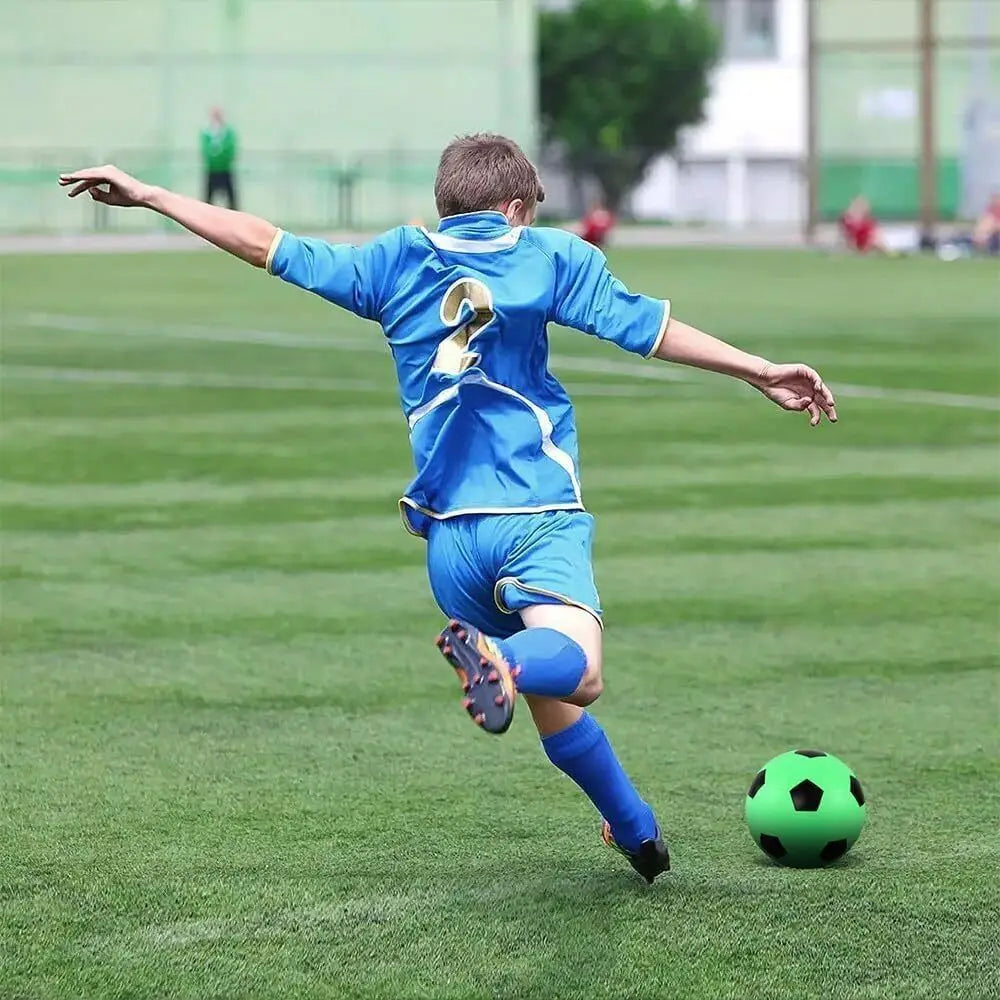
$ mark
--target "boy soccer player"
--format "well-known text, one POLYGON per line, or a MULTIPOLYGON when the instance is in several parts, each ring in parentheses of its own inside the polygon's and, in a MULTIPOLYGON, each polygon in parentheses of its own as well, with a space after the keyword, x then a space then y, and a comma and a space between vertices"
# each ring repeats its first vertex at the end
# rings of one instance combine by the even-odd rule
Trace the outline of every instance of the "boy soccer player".
POLYGON ((548 369, 547 323, 553 321, 606 339, 633 353, 719 372, 744 380, 785 410, 809 412, 811 425, 836 417, 833 397, 816 372, 803 365, 775 365, 730 346, 671 317, 670 302, 631 293, 608 271, 603 253, 566 231, 530 227, 543 193, 536 169, 513 140, 484 133, 455 139, 442 154, 434 191, 441 222, 436 232, 409 225, 393 229, 361 248, 296 237, 255 216, 214 206, 139 181, 108 165, 61 175, 58 183, 109 205, 148 207, 246 261, 381 325, 393 355, 417 472, 399 504, 405 527, 426 540, 428 573, 434 597, 451 622, 438 638, 439 647, 460 678, 469 715, 490 733, 508 729, 518 695, 524 696, 549 760, 577 783, 601 813, 603 839, 620 851, 648 882, 669 868, 668 853, 652 810, 632 785, 599 724, 585 710, 602 691, 602 620, 591 567, 592 517, 584 511, 578 474, 576 429, 570 399, 548 369))

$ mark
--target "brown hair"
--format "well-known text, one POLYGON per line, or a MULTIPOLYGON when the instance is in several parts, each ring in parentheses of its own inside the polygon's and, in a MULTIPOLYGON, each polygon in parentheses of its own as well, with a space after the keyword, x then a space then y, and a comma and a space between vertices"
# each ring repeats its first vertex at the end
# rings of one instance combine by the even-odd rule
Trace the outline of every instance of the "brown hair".
POLYGON ((494 209, 515 199, 521 199, 529 209, 545 198, 536 167, 513 140, 497 134, 478 133, 455 138, 444 150, 440 159, 434 190, 437 209, 441 217, 494 209))

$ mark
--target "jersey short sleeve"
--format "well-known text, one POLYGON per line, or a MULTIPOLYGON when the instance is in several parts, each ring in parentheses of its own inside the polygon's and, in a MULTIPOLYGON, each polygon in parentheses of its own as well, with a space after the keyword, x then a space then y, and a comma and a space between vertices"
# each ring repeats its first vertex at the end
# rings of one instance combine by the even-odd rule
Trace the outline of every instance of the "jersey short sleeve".
POLYGON ((657 350, 665 332, 670 313, 670 301, 633 293, 609 271, 604 253, 573 234, 562 233, 546 241, 545 249, 555 268, 555 288, 551 319, 561 324, 615 343, 626 350, 648 358, 657 350))
POLYGON ((300 237, 279 230, 268 253, 266 267, 269 272, 290 283, 319 295, 323 298, 365 319, 378 320, 399 260, 406 246, 405 226, 385 233, 361 247, 342 244, 331 244, 319 239, 300 237))

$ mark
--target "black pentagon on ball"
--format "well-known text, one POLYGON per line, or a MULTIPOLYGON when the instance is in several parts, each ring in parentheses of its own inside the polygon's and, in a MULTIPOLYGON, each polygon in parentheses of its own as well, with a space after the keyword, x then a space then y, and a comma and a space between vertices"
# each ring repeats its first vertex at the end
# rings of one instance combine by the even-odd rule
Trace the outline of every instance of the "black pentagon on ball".
POLYGON ((859 806, 864 806, 865 802, 865 796, 861 785, 856 776, 852 775, 850 779, 850 787, 851 793, 857 802, 859 806))
POLYGON ((790 791, 790 794, 795 811, 818 811, 824 791, 817 785, 807 779, 794 786, 790 791))
POLYGON ((766 776, 764 770, 760 770, 751 783, 747 792, 748 798, 753 798, 763 785, 764 785, 766 776))
POLYGON ((820 853, 821 859, 826 862, 830 862, 839 858, 845 854, 848 848, 847 839, 840 839, 829 842, 820 853))
POLYGON ((823 751, 814 749, 799 749, 794 752, 798 755, 809 758, 826 757, 827 753, 823 751))
POLYGON ((778 837, 767 834, 761 834, 759 843, 762 849, 773 858, 780 859, 788 853, 781 843, 778 837))

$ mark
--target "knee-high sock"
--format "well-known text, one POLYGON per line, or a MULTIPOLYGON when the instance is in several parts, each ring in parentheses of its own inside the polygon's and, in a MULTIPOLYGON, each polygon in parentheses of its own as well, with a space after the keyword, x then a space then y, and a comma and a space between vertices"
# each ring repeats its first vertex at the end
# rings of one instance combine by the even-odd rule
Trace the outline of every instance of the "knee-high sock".
POLYGON ((610 824, 615 841, 627 851, 634 852, 643 841, 657 837, 657 824, 651 808, 639 795, 618 760, 602 728, 591 715, 584 713, 579 720, 564 730, 542 738, 543 747, 551 762, 576 782, 610 824))
POLYGON ((522 693, 558 698, 567 697, 576 690, 586 669, 586 654, 579 644, 561 632, 550 628, 535 627, 526 629, 498 643, 509 663, 520 668, 516 683, 518 691, 522 693))

